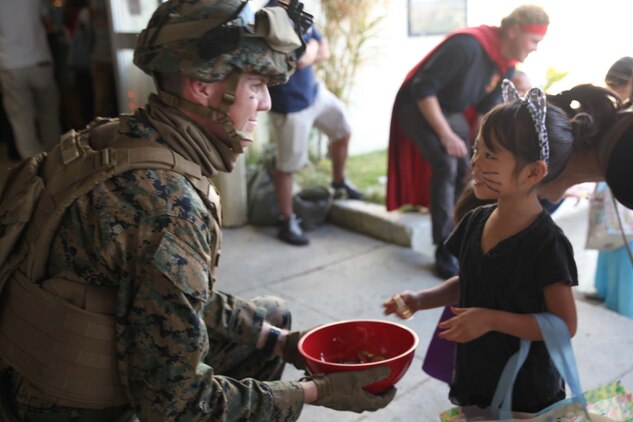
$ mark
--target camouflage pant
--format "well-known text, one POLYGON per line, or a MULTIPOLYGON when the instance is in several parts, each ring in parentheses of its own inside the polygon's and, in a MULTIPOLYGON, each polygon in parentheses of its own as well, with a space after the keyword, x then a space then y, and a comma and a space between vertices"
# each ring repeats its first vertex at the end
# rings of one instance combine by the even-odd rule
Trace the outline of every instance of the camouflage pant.
MULTIPOLYGON (((281 378, 284 363, 280 358, 268 356, 258 349, 254 349, 251 345, 238 344, 227 340, 221 336, 209 329, 210 349, 206 363, 213 367, 216 374, 228 376, 236 379, 251 378, 263 381, 277 380, 281 378)), ((250 301, 259 307, 266 309, 265 320, 280 328, 291 329, 291 316, 283 301, 277 297, 267 296, 252 298, 250 301)))

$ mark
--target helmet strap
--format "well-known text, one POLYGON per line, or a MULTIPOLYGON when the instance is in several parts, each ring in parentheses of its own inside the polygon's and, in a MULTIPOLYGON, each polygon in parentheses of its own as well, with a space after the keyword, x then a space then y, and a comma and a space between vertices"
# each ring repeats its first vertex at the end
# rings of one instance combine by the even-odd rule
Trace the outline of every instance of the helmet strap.
POLYGON ((217 108, 213 108, 200 105, 160 89, 158 90, 158 94, 161 100, 166 104, 175 108, 181 108, 202 116, 221 125, 228 139, 224 143, 236 153, 243 153, 243 148, 241 142, 244 139, 252 141, 253 133, 237 130, 229 117, 228 110, 235 101, 240 72, 232 72, 227 78, 227 85, 220 104, 217 108))

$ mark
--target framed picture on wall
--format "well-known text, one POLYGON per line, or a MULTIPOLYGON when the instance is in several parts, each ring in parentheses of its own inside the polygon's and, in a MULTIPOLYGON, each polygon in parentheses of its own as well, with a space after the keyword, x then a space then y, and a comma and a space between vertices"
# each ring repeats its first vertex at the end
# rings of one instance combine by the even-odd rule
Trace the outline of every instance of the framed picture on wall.
POLYGON ((466 18, 467 0, 408 0, 408 36, 441 35, 446 34, 458 28, 466 26, 466 18))

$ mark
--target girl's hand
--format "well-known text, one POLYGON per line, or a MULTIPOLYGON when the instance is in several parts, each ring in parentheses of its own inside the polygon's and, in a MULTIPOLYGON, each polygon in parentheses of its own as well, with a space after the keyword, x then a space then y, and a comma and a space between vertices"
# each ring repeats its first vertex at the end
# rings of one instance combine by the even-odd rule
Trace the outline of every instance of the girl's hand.
POLYGON ((417 300, 413 293, 407 291, 396 295, 383 303, 384 313, 386 315, 396 314, 400 319, 409 319, 418 309, 417 304, 417 300))
POLYGON ((460 343, 464 343, 478 338, 490 331, 491 331, 491 310, 483 308, 463 308, 451 307, 451 310, 455 316, 439 324, 439 327, 444 330, 437 335, 443 338, 460 343))

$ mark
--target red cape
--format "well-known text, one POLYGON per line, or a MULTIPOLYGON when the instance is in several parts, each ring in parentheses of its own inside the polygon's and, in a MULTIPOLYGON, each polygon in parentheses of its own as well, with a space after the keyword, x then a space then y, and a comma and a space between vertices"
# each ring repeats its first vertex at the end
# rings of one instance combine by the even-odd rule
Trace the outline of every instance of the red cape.
MULTIPOLYGON (((418 205, 429 207, 430 203, 430 195, 429 184, 431 176, 431 166, 411 140, 404 135, 397 122, 396 115, 396 104, 394 103, 391 120, 388 154, 388 171, 386 205, 387 210, 391 211, 405 205, 418 205)), ((500 50, 499 28, 483 25, 478 27, 464 28, 448 35, 446 39, 425 56, 416 66, 410 70, 401 86, 402 87, 448 38, 461 34, 469 35, 477 39, 491 59, 498 65, 500 77, 505 75, 509 69, 515 65, 516 61, 504 59, 500 50)), ((465 113, 472 128, 476 114, 471 106, 465 113)))

